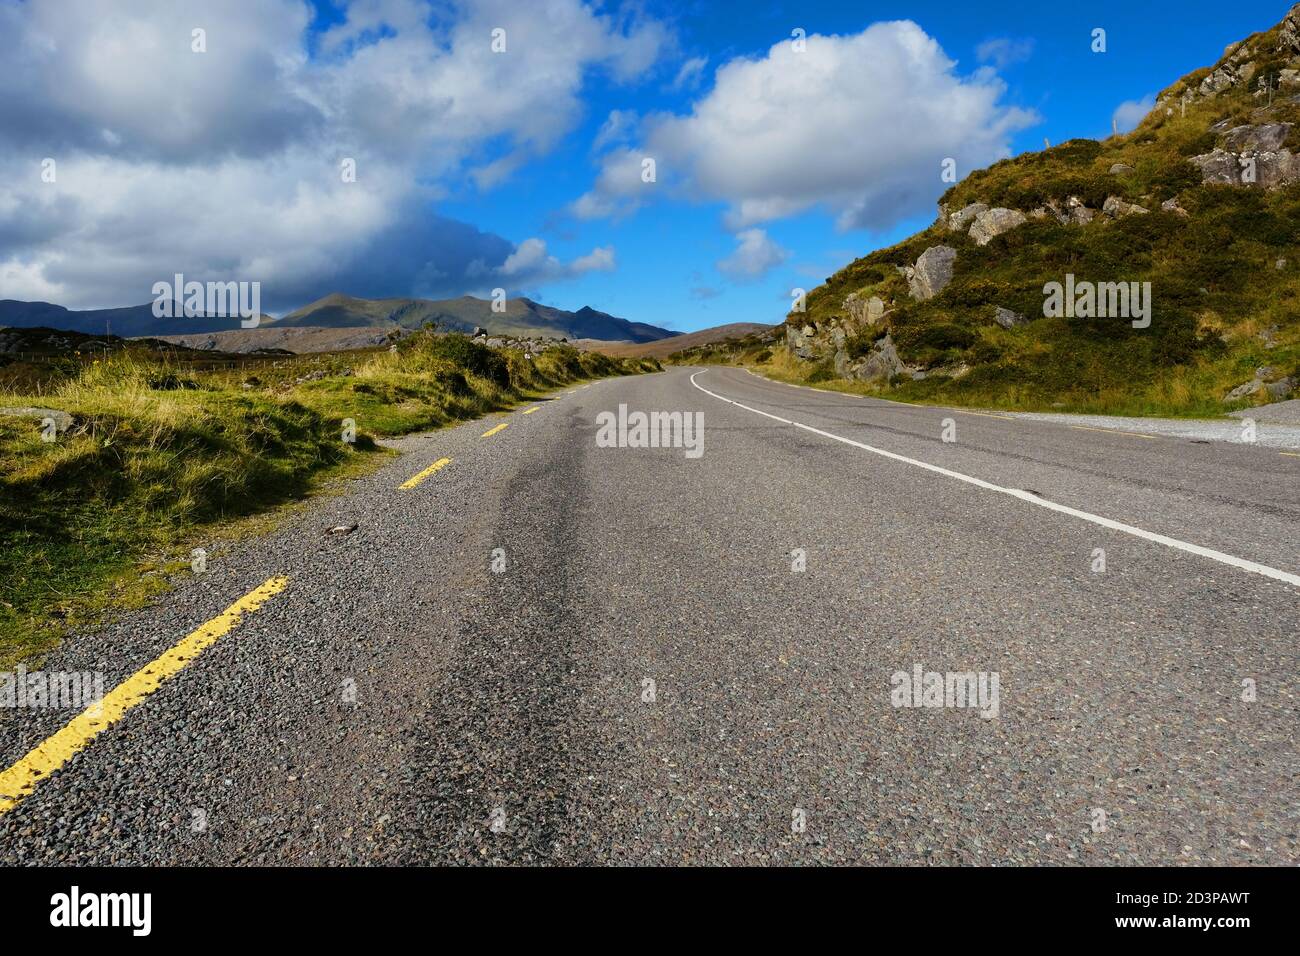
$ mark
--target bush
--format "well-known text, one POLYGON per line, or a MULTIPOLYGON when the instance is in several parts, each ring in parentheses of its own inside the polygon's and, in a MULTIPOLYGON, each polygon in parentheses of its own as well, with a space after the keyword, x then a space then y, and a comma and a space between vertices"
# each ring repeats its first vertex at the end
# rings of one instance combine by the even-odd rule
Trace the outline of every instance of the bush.
POLYGON ((469 337, 459 333, 440 335, 428 333, 407 338, 402 344, 407 348, 399 350, 409 353, 416 353, 421 357, 440 359, 451 363, 502 388, 510 388, 510 373, 507 361, 498 351, 473 341, 469 337))

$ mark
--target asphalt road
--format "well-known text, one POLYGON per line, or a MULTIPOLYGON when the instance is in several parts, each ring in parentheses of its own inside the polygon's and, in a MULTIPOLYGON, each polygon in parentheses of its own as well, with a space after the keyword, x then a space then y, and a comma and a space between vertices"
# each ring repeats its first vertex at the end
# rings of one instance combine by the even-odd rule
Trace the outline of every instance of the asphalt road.
MULTIPOLYGON (((316 500, 276 532, 218 557, 155 606, 64 644, 46 670, 103 670, 112 688, 269 578, 288 583, 0 816, 0 863, 434 863, 1296 864, 1299 860, 1300 459, 1271 448, 1122 434, 1025 419, 899 405, 771 383, 736 369, 674 369, 659 375, 603 381, 515 413, 397 442, 404 454, 337 496, 316 500), (596 447, 596 415, 618 409, 704 413, 704 451, 596 447), (997 676, 997 707, 898 706, 896 673, 920 670, 997 676), (452 462, 408 490, 398 485, 445 457, 452 462)), ((0 768, 12 765, 75 716, 66 711, 0 711, 0 768)))

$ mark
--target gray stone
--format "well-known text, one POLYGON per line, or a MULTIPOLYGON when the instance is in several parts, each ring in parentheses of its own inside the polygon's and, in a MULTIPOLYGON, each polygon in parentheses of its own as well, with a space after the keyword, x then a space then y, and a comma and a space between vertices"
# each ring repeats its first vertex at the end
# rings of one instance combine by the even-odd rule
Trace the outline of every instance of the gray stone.
POLYGON ((1281 26, 1277 47, 1278 51, 1290 55, 1300 54, 1300 3, 1290 9, 1281 26))
POLYGON ((1289 150, 1269 151, 1241 155, 1222 149, 1216 149, 1210 153, 1193 157, 1189 160, 1201 170, 1204 183, 1252 186, 1271 190, 1300 181, 1300 155, 1293 155, 1289 150), (1250 171, 1253 166, 1253 179, 1250 171))
POLYGON ((1022 225, 1027 221, 1027 217, 1019 211, 1003 208, 995 208, 979 213, 975 218, 969 234, 978 245, 986 245, 994 238, 1022 225))
POLYGON ((844 299, 843 307, 855 324, 873 326, 886 314, 886 308, 884 301, 879 296, 874 296, 864 299, 857 293, 852 293, 844 299))
POLYGON ((1256 168, 1255 185, 1267 190, 1273 190, 1300 181, 1300 155, 1295 155, 1286 149, 1276 152, 1261 152, 1254 156, 1256 168))
POLYGON ((1223 401, 1231 402, 1243 399, 1255 394, 1263 388, 1273 400, 1284 399, 1295 387, 1295 378, 1287 377, 1271 383, 1267 381, 1278 373, 1274 367, 1259 367, 1256 371, 1253 379, 1235 388, 1226 395, 1223 401))
POLYGON ((981 203, 973 203, 959 211, 952 214, 948 217, 947 223, 950 231, 966 231, 977 216, 989 209, 988 205, 981 203))
POLYGON ((887 381, 895 375, 909 373, 908 369, 899 356, 891 336, 887 335, 874 346, 872 353, 867 356, 866 360, 850 370, 848 377, 865 382, 887 381))
POLYGON ((1189 215, 1188 212, 1179 205, 1177 198, 1172 198, 1161 203, 1161 209, 1166 212, 1176 213, 1185 217, 1189 215))
POLYGON ((1126 164, 1116 163, 1110 169, 1110 173, 1114 175, 1126 175, 1134 171, 1134 167, 1126 164))
POLYGON ((1232 152, 1264 152, 1280 150, 1292 128, 1291 123, 1276 123, 1272 124, 1238 126, 1228 131, 1224 137, 1224 148, 1232 152))
POLYGON ((952 279, 954 266, 957 255, 956 249, 946 246, 936 246, 928 249, 919 257, 909 280, 909 285, 912 296, 920 301, 928 300, 939 294, 952 279))
POLYGON ((1103 205, 1103 213, 1114 219, 1122 218, 1136 214, 1148 214, 1149 210, 1139 205, 1130 203, 1116 196, 1109 196, 1103 205))
POLYGON ((813 359, 816 353, 812 340, 815 334, 815 329, 810 325, 805 325, 800 329, 788 325, 786 329, 786 338, 788 350, 801 359, 813 359))
POLYGON ((1216 149, 1210 153, 1192 157, 1189 161, 1201 170, 1203 183, 1237 185, 1241 185, 1241 168, 1237 155, 1222 149, 1216 149))
POLYGON ((1295 378, 1291 377, 1287 377, 1278 381, 1266 385, 1265 388, 1272 401, 1280 401, 1286 399, 1294 390, 1297 383, 1295 378))
POLYGON ((1007 329, 1011 329, 1021 325, 1027 324, 1028 321, 1025 316, 999 306, 1000 307, 996 307, 994 319, 997 324, 1007 329))
POLYGON ((42 421, 48 418, 54 420, 56 431, 60 434, 64 433, 72 426, 74 421, 71 415, 64 411, 53 409, 37 407, 8 407, 0 409, 0 416, 7 417, 27 418, 42 421))

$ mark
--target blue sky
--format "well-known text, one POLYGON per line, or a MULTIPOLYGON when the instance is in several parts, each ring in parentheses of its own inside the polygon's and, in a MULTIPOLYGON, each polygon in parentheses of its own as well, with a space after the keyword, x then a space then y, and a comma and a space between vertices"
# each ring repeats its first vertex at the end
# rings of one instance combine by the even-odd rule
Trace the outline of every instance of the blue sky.
MULTIPOLYGON (((950 2, 822 3, 707 3, 652 5, 648 8, 672 23, 681 39, 681 58, 708 57, 702 89, 714 69, 732 58, 761 55, 798 25, 810 33, 856 34, 875 21, 912 19, 939 42, 961 71, 978 68, 977 47, 989 40, 1012 39, 1022 52, 999 71, 1008 83, 1007 101, 1036 110, 1042 121, 1016 134, 1010 143, 1013 153, 1042 148, 1043 141, 1108 135, 1117 106, 1159 91, 1182 75, 1216 60, 1227 43, 1274 24, 1286 11, 1280 4, 1187 3, 1172 17, 1161 5, 1123 2, 1076 4, 1004 3, 954 4, 950 2), (1107 54, 1091 53, 1092 29, 1107 29, 1107 54)), ((701 89, 672 90, 672 60, 643 83, 623 88, 593 82, 585 94, 586 120, 553 154, 526 167, 514 180, 486 193, 464 188, 439 209, 507 236, 540 235, 564 258, 596 245, 614 244, 620 267, 540 290, 542 300, 568 309, 588 304, 625 317, 685 330, 741 321, 783 321, 792 286, 812 287, 850 260, 926 227, 934 216, 912 217, 879 234, 860 229, 837 231, 833 214, 816 210, 771 225, 767 232, 793 255, 761 281, 739 284, 718 273, 713 264, 732 253, 735 243, 721 224, 724 206, 716 202, 671 202, 642 210, 620 222, 554 224, 552 214, 587 188, 594 172, 590 146, 611 110, 687 112, 701 89)))
POLYGON ((160 0, 77 0, 56 19, 37 3, 0 0, 0 50, 18 77, 0 98, 0 166, 19 168, 50 155, 63 163, 56 187, 0 186, 0 298, 43 298, 83 307, 149 300, 145 284, 183 269, 199 278, 258 278, 277 312, 335 290, 362 295, 451 295, 500 287, 572 310, 585 304, 637 321, 686 330, 739 321, 780 322, 794 287, 812 288, 845 263, 932 222, 942 157, 958 157, 960 169, 1070 138, 1105 136, 1121 103, 1136 103, 1220 56, 1226 44, 1279 22, 1286 4, 1184 2, 1173 16, 1163 5, 1105 2, 1082 5, 984 2, 619 3, 384 0, 231 0, 222 7, 160 0), (629 178, 619 161, 653 155, 659 167, 652 189, 629 178), (360 174, 352 192, 334 183, 337 157, 356 154, 360 174), (493 23, 507 24, 506 50, 493 60, 483 51, 493 23), (194 24, 203 24, 210 49, 201 58, 186 48, 194 24), (809 37, 802 59, 789 58, 794 28, 809 37), (1106 30, 1106 53, 1091 52, 1093 29, 1106 30), (154 75, 131 73, 138 57, 147 57, 154 75))

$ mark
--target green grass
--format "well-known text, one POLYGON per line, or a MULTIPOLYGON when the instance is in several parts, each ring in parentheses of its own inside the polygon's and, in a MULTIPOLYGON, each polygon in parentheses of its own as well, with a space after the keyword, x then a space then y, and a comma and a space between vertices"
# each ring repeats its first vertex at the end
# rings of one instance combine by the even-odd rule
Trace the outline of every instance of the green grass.
POLYGON ((518 352, 497 352, 458 336, 417 335, 403 341, 399 350, 261 363, 252 371, 196 368, 138 350, 61 368, 28 394, 0 390, 0 407, 39 406, 68 411, 75 425, 54 443, 42 442, 38 420, 0 417, 0 665, 31 658, 49 650, 69 628, 88 626, 110 609, 141 604, 166 588, 168 576, 186 566, 192 542, 261 528, 256 518, 321 489, 328 480, 376 467, 385 454, 373 439, 434 428, 504 409, 576 380, 657 370, 655 361, 617 360, 568 348, 552 349, 530 360, 518 352), (356 442, 342 441, 344 419, 356 422, 356 442))

